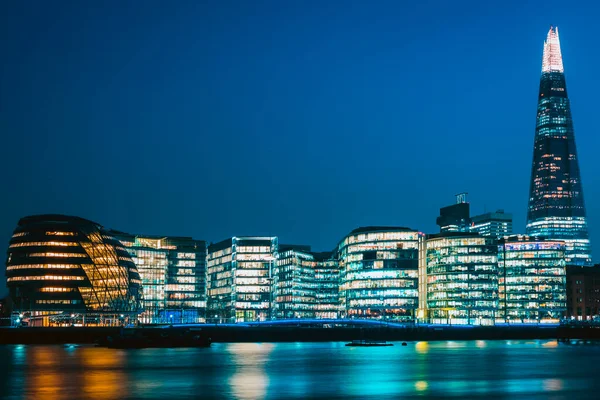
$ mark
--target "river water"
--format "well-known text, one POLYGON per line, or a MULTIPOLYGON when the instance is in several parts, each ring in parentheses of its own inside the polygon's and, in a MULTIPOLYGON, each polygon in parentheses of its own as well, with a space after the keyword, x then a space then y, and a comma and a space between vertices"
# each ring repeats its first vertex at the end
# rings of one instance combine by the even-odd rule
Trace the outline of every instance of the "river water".
POLYGON ((343 343, 257 343, 213 344, 212 348, 119 350, 83 346, 0 346, 0 356, 3 368, 0 377, 0 399, 164 399, 221 398, 225 399, 348 398, 422 398, 435 397, 478 398, 600 399, 600 346, 559 344, 555 341, 449 341, 445 342, 409 342, 407 346, 368 348, 345 347, 343 343))

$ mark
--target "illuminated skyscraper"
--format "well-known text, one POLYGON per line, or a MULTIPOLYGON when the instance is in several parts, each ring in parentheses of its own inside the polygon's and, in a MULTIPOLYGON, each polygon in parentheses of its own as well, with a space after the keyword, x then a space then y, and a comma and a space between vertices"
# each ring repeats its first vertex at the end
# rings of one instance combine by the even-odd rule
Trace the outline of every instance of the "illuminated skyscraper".
POLYGON ((591 265, 591 255, 584 201, 569 100, 567 94, 558 30, 551 27, 544 45, 542 71, 538 101, 537 118, 533 157, 527 224, 527 235, 563 240, 566 244, 566 260, 568 264, 583 265, 591 265))

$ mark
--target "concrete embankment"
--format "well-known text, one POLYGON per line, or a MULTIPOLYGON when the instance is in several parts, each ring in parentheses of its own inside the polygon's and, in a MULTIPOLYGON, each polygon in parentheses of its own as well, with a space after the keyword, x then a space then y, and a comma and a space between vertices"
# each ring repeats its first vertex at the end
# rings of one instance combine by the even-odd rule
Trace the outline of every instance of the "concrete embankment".
MULTIPOLYGON (((330 327, 326 328, 316 327, 302 327, 288 326, 284 327, 232 326, 224 326, 206 325, 201 328, 202 333, 212 338, 213 342, 301 342, 348 341, 356 339, 364 339, 398 341, 472 340, 519 340, 567 338, 572 339, 600 339, 600 328, 519 326, 487 327, 408 327, 404 328, 380 327, 330 327)), ((121 328, 75 327, 71 328, 0 328, 0 344, 60 344, 69 343, 84 344, 105 340, 107 336, 118 335, 121 328)), ((170 329, 186 329, 185 327, 167 328, 170 329)), ((138 329, 161 329, 147 327, 138 329)))

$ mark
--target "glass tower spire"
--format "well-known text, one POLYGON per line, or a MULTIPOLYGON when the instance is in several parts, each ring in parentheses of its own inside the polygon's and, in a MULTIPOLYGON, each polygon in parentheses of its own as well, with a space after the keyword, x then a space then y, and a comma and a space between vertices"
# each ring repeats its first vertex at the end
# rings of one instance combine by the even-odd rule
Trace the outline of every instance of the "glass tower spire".
POLYGON ((559 39, 558 29, 551 27, 544 45, 541 79, 538 100, 537 115, 526 232, 530 236, 539 236, 566 241, 566 257, 567 264, 584 265, 591 265, 591 255, 583 193, 574 135, 573 125, 565 78, 559 39))

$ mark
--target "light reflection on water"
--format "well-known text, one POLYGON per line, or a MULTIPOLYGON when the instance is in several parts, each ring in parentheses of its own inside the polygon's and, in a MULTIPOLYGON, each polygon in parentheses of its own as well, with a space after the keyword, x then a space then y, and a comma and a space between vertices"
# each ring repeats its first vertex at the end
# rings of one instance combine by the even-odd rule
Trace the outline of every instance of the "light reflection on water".
POLYGON ((600 361, 600 346, 569 346, 550 341, 454 341, 450 342, 417 342, 402 346, 375 348, 344 347, 344 343, 253 343, 215 344, 209 349, 164 349, 116 350, 83 346, 0 346, 0 356, 3 362, 3 372, 0 376, 0 397, 10 399, 92 399, 147 398, 151 399, 216 398, 256 399, 303 398, 363 398, 451 396, 457 398, 523 397, 546 399, 599 398, 600 384, 596 378, 596 367, 600 361))

